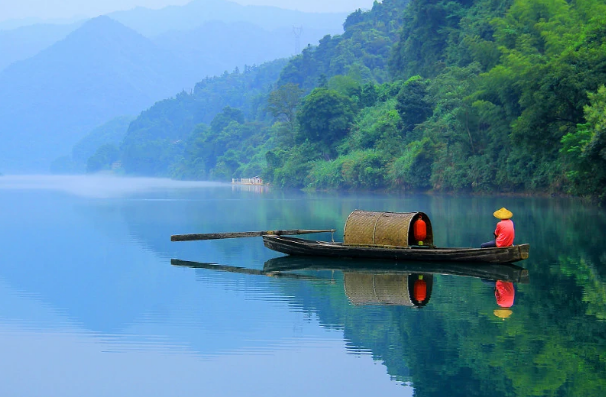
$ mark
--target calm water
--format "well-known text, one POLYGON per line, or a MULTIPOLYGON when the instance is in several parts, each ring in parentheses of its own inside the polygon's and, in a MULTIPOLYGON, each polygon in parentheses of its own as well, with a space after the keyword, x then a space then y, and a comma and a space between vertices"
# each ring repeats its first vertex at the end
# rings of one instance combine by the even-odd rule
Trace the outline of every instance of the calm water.
MULTIPOLYGON (((209 183, 181 183, 161 180, 64 177, 0 177, 0 352, 0 395, 5 396, 369 396, 602 396, 606 394, 606 211, 577 201, 542 198, 465 198, 457 197, 311 194, 253 190, 209 183), (380 276, 351 269, 346 261, 292 263, 264 247, 260 238, 197 242, 170 242, 170 234, 297 228, 337 228, 334 238, 341 241, 345 218, 354 209, 386 211, 425 211, 432 219, 435 243, 440 246, 476 246, 490 239, 495 222, 491 212, 503 206, 513 211, 518 243, 531 243, 530 259, 519 263, 529 271, 529 283, 516 283, 515 301, 509 312, 499 311, 492 284, 479 278, 437 274, 424 277, 431 285, 429 302, 421 309, 398 303, 405 302, 410 289, 370 291, 369 286, 380 284, 380 276), (274 273, 265 271, 294 265, 341 268, 337 270, 303 270, 274 273), (220 271, 207 263, 245 268, 220 271)), ((309 237, 330 240, 330 234, 309 237)))

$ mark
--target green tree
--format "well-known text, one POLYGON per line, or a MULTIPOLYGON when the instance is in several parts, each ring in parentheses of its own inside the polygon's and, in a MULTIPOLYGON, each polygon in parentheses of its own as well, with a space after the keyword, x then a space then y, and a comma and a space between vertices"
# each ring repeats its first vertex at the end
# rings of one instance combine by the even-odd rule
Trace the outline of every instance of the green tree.
POLYGON ((433 159, 435 155, 434 145, 427 137, 420 141, 415 141, 409 144, 402 155, 397 158, 390 166, 388 172, 389 178, 392 186, 407 189, 426 189, 431 187, 431 178, 433 159))
POLYGON ((280 125, 276 128, 284 145, 290 145, 294 143, 294 136, 297 124, 296 121, 296 110, 300 103, 303 95, 303 91, 297 84, 287 83, 272 91, 269 95, 267 101, 267 109, 280 125))
POLYGON ((446 65, 447 50, 451 37, 457 29, 461 18, 469 7, 473 5, 473 0, 412 0, 404 12, 404 20, 398 44, 394 47, 389 64, 391 74, 399 78, 406 79, 417 74, 427 77, 433 77, 440 73, 446 65))
POLYGON ((591 104, 584 107, 585 117, 590 127, 591 133, 591 137, 586 147, 587 155, 596 161, 603 164, 606 159, 606 86, 602 85, 595 93, 589 93, 588 96, 591 104))
POLYGON ((305 186, 314 161, 319 159, 320 152, 317 145, 308 141, 304 143, 293 147, 287 151, 279 151, 268 153, 267 160, 274 172, 271 179, 275 185, 282 187, 297 188, 301 188, 305 186))
POLYGON ((291 83, 287 83, 274 90, 269 94, 267 102, 268 102, 267 109, 272 115, 277 120, 285 122, 291 126, 294 131, 294 125, 296 121, 296 109, 300 102, 303 95, 303 91, 298 85, 291 83))
POLYGON ((214 133, 219 133, 232 122, 240 124, 244 123, 244 116, 243 112, 239 109, 233 108, 227 105, 221 112, 214 117, 210 125, 211 129, 214 133))
POLYGON ((415 126, 425 121, 432 113, 432 105, 427 97, 427 88, 428 82, 420 78, 420 76, 413 76, 404 84, 397 96, 397 103, 396 108, 402 120, 403 128, 404 132, 409 132, 413 130, 415 126))
POLYGON ((606 86, 601 86, 596 93, 589 93, 590 104, 584 107, 587 123, 578 125, 576 131, 566 134, 562 139, 562 147, 561 152, 565 162, 566 174, 572 185, 571 193, 582 194, 587 193, 596 195, 602 199, 606 199, 606 86))
POLYGON ((326 36, 320 40, 318 46, 310 46, 304 49, 302 53, 292 58, 280 74, 279 86, 289 82, 297 84, 308 92, 317 87, 323 87, 327 80, 336 75, 357 75, 361 77, 360 83, 383 83, 389 80, 388 69, 387 65, 392 47, 397 41, 402 23, 402 12, 407 6, 410 0, 385 0, 374 2, 371 10, 367 11, 357 10, 347 18, 344 24, 344 31, 343 35, 326 36))
POLYGON ((329 157, 334 155, 334 146, 348 133, 350 125, 354 117, 353 104, 352 100, 336 91, 325 88, 316 88, 309 95, 305 97, 297 116, 300 126, 300 132, 303 139, 307 139, 312 142, 322 143, 325 147, 324 154, 329 157))

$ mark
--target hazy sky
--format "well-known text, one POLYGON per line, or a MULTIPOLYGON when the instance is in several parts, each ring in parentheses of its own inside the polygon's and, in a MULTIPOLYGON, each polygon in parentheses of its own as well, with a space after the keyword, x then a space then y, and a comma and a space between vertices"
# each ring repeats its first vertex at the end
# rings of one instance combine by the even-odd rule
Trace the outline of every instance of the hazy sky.
MULTIPOLYGON (((81 16, 92 17, 113 11, 130 9, 139 6, 150 8, 159 8, 169 5, 183 5, 192 0, 0 0, 0 21, 33 17, 46 19, 61 18, 69 18, 75 16, 81 16)), ((358 8, 367 9, 372 8, 373 0, 233 0, 234 2, 245 5, 265 5, 276 6, 281 8, 312 12, 350 12, 358 8)))

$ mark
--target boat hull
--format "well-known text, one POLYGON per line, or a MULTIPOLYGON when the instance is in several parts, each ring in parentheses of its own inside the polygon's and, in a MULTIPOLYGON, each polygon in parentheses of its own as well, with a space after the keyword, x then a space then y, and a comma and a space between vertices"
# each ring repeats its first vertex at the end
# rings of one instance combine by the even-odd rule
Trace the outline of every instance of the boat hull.
POLYGON ((388 247, 366 246, 354 246, 328 242, 307 240, 283 236, 269 235, 264 235, 263 240, 266 247, 272 250, 290 255, 353 258, 384 259, 403 261, 459 262, 502 263, 512 263, 529 258, 529 244, 515 245, 510 247, 492 248, 445 248, 423 247, 388 247))

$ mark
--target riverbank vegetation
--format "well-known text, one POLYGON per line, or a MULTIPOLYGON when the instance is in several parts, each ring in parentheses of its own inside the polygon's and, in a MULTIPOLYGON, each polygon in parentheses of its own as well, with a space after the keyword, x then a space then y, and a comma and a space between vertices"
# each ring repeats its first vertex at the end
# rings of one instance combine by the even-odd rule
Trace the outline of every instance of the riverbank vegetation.
POLYGON ((170 176, 175 178, 228 180, 233 177, 263 176, 264 180, 280 187, 327 189, 439 190, 444 191, 562 193, 606 198, 606 2, 602 0, 409 0, 385 0, 368 11, 357 10, 344 21, 344 34, 324 37, 317 46, 309 46, 293 58, 235 71, 198 83, 192 93, 183 93, 154 105, 132 122, 118 150, 97 158, 119 159, 126 174, 170 176))

